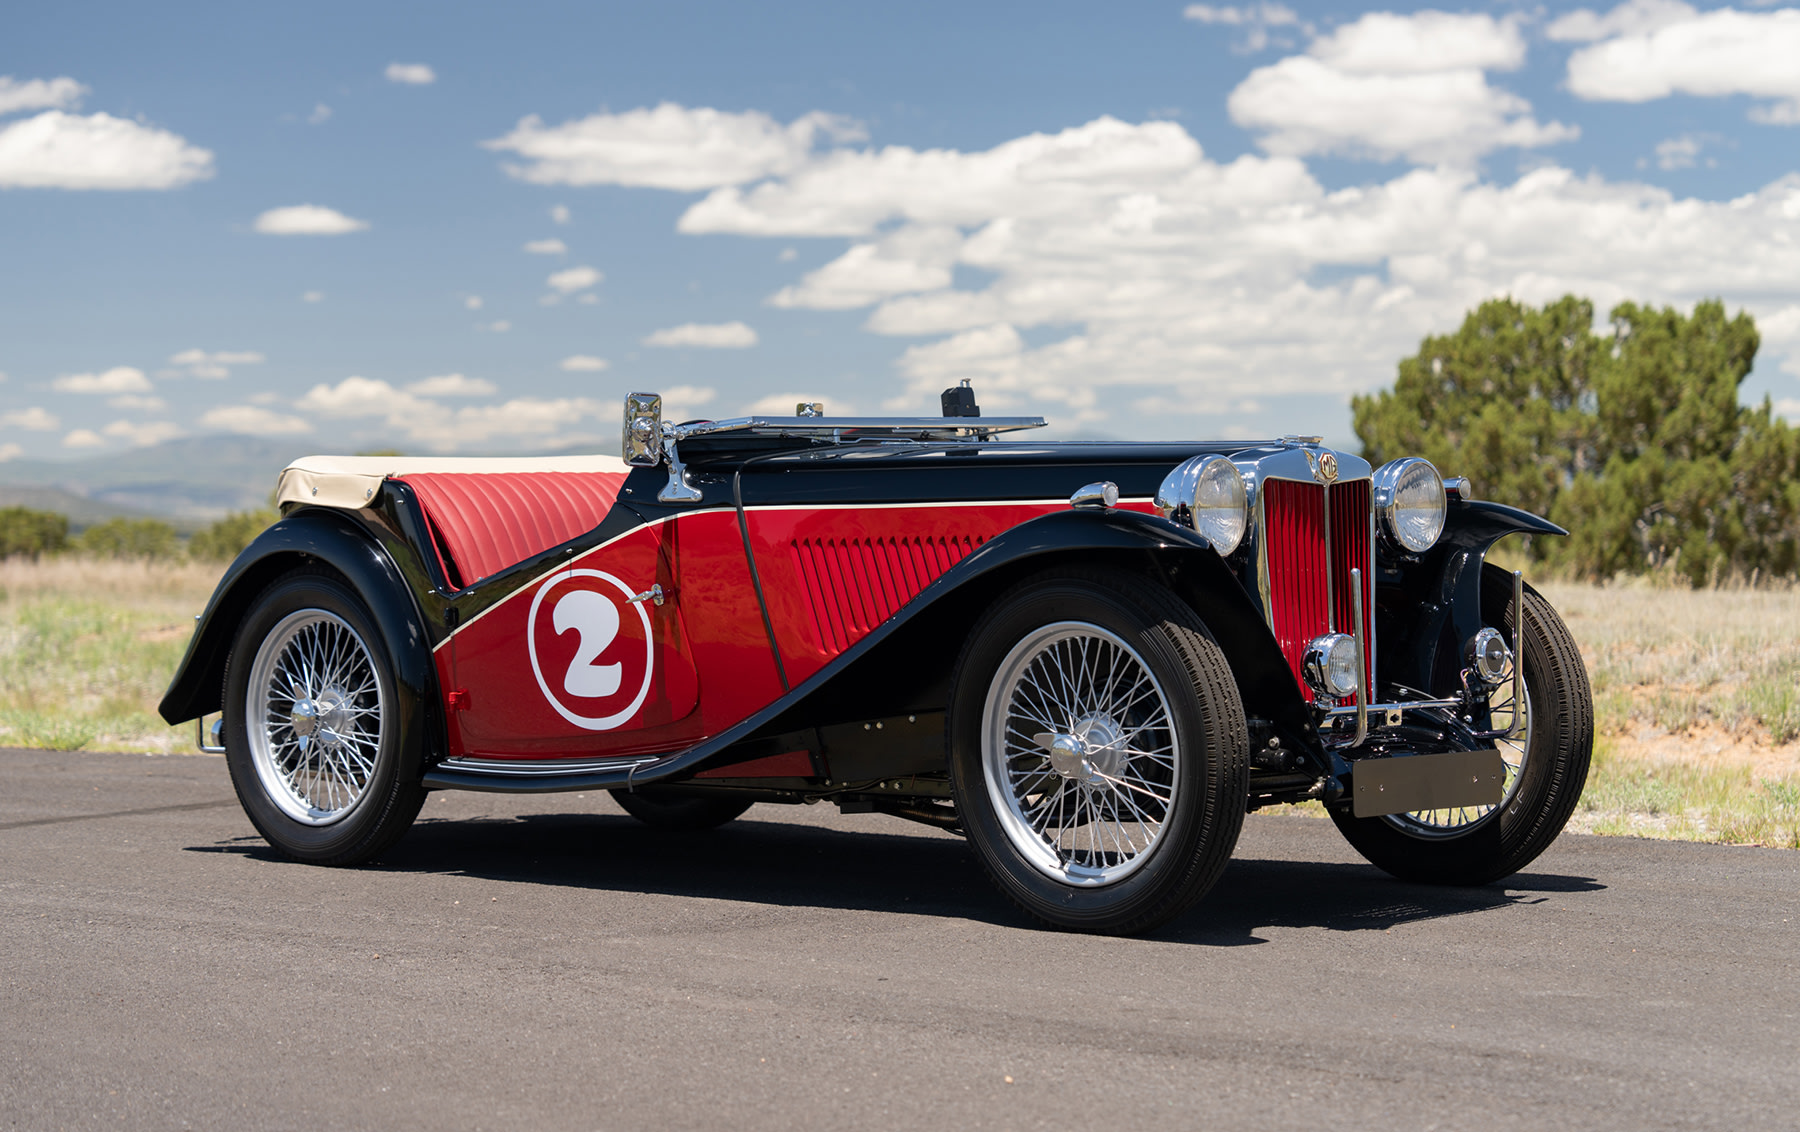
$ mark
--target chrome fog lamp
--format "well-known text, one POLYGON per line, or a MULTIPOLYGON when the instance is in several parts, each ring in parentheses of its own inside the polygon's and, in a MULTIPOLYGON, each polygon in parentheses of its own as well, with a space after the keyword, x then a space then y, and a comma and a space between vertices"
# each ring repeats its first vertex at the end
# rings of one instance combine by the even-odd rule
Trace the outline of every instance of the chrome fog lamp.
POLYGON ((1332 633, 1315 638, 1307 647, 1303 667, 1304 676, 1315 693, 1340 699, 1354 695, 1361 681, 1361 674, 1355 637, 1346 634, 1332 633))
POLYGON ((1484 683, 1497 685, 1510 676, 1513 660, 1511 653, 1501 632, 1491 627, 1484 627, 1471 638, 1466 648, 1468 666, 1484 683))
POLYGON ((1434 546, 1444 529, 1447 507, 1444 484, 1436 469, 1423 458, 1408 457, 1386 463, 1373 474, 1373 501, 1384 535, 1400 548, 1413 553, 1420 553, 1434 546))
POLYGON ((1234 463, 1222 455, 1194 456, 1179 465, 1166 476, 1156 494, 1155 504, 1160 515, 1192 529, 1207 538, 1220 555, 1228 555, 1237 549, 1245 534, 1248 520, 1247 497, 1242 476, 1234 463))

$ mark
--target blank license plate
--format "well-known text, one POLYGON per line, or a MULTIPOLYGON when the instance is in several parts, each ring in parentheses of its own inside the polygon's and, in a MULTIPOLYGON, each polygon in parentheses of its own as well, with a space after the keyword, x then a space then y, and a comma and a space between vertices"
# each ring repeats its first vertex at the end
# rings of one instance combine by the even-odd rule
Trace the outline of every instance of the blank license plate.
POLYGON ((1352 773, 1353 813, 1358 817, 1498 804, 1502 800, 1505 770, 1499 751, 1487 750, 1369 759, 1355 762, 1352 773))

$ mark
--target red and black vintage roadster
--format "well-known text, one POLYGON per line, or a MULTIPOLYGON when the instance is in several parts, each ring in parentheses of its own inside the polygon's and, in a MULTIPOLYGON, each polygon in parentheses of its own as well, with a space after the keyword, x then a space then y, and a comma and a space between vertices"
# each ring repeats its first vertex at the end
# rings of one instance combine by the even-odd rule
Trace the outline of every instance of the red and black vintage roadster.
POLYGON ((171 723, 219 714, 200 742, 225 753, 242 806, 271 845, 302 861, 348 865, 377 857, 409 828, 429 790, 610 790, 626 812, 656 826, 698 830, 731 820, 756 802, 826 802, 962 830, 1002 892, 1041 922, 1116 934, 1147 930, 1192 906, 1221 875, 1249 809, 1317 799, 1360 854, 1401 879, 1486 884, 1526 866, 1560 833, 1584 785, 1591 751, 1592 697, 1573 639, 1545 599, 1484 557, 1502 536, 1565 534, 1542 518, 1486 501, 1418 458, 1373 467, 1312 437, 1207 444, 1033 442, 1036 419, 982 417, 967 386, 947 392, 938 418, 833 418, 807 403, 795 415, 665 424, 655 394, 627 398, 622 457, 507 459, 305 458, 280 475, 281 518, 234 561, 207 607, 160 710, 171 723))

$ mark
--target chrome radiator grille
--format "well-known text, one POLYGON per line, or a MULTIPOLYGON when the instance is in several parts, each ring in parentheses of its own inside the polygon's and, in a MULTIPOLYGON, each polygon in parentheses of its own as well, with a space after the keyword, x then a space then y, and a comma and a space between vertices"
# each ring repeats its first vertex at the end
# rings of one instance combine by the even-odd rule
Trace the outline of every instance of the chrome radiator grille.
POLYGON ((1262 483, 1258 498, 1258 580, 1269 624, 1306 698, 1314 698, 1301 673, 1306 647, 1315 637, 1330 631, 1352 633, 1351 569, 1361 569, 1364 618, 1369 648, 1365 661, 1365 680, 1374 688, 1372 518, 1369 480, 1361 479, 1328 485, 1270 478, 1262 483))

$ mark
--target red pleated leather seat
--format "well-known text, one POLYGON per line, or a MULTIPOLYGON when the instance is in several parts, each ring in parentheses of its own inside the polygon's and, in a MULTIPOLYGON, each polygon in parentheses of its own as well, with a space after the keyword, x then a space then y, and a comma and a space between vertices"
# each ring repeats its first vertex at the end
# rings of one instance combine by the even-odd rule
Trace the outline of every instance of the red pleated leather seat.
POLYGON ((412 487, 437 535, 452 585, 462 588, 597 527, 616 500, 628 473, 593 472, 451 473, 411 473, 394 478, 412 487))

